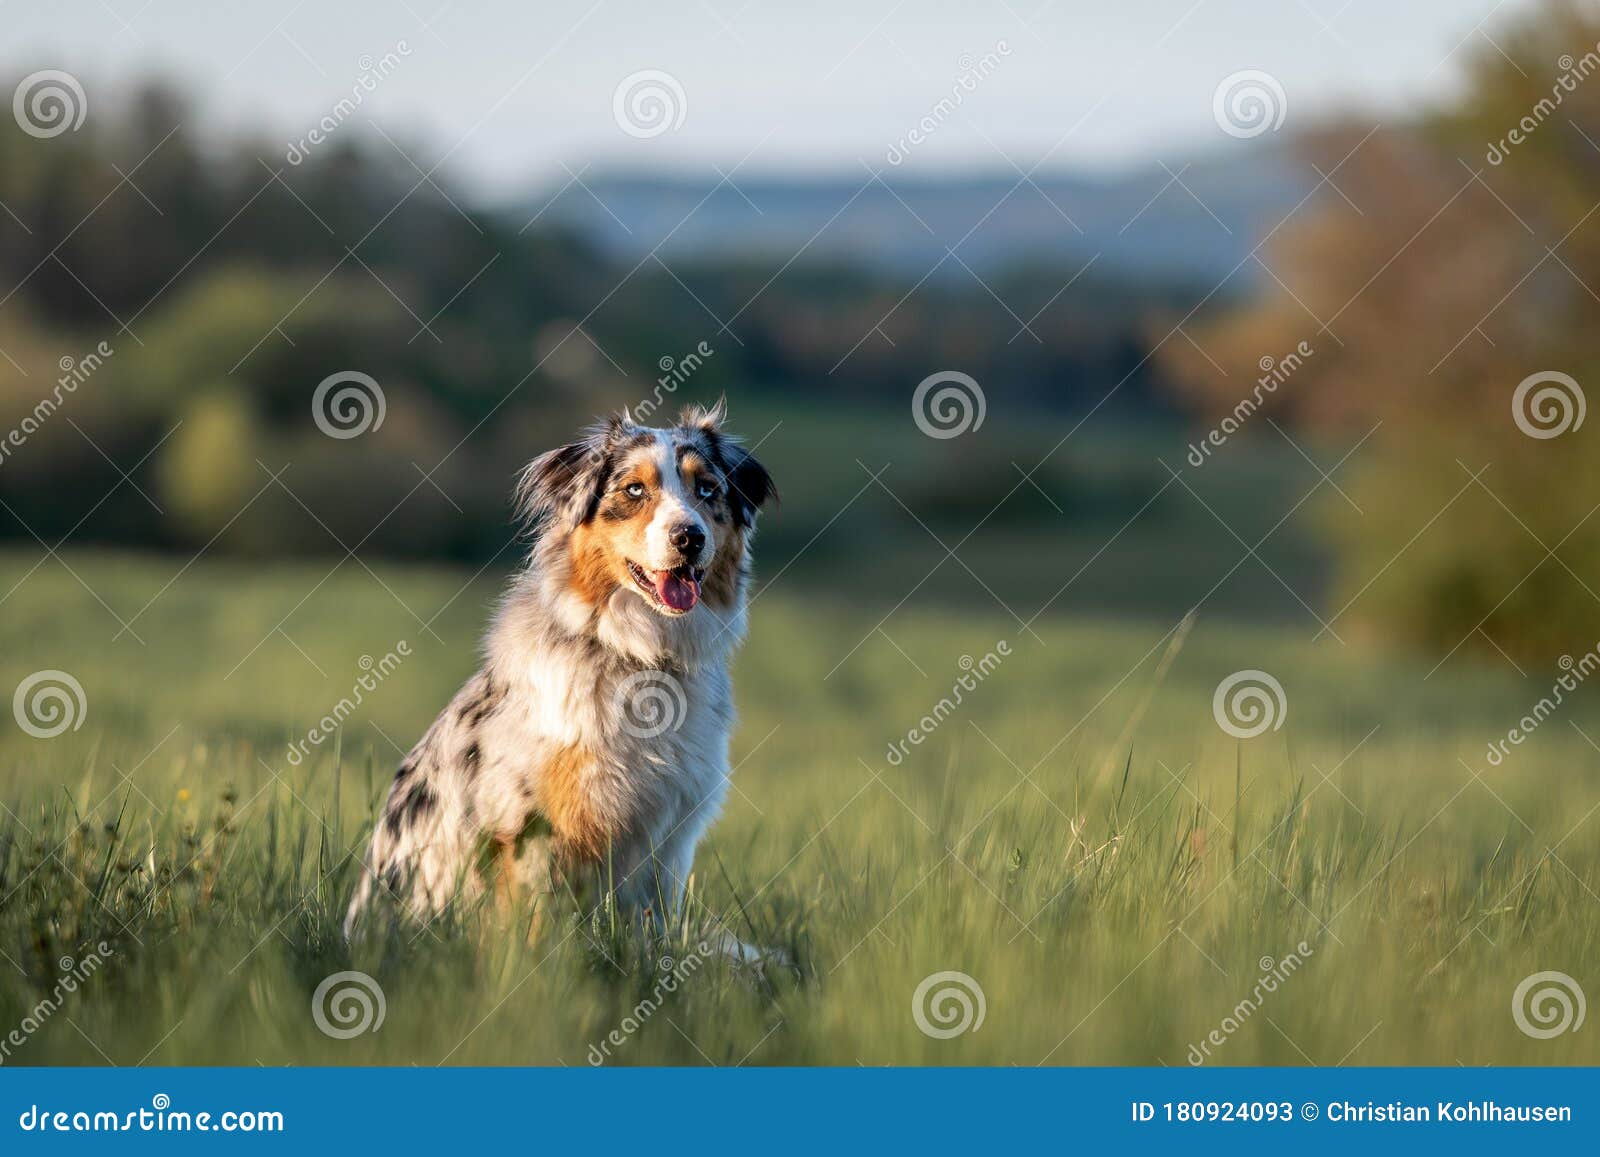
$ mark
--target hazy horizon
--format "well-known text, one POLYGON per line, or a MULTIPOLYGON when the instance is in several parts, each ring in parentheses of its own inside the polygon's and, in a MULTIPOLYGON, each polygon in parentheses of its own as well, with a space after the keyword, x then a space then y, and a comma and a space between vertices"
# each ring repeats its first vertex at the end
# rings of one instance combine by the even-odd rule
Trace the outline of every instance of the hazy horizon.
POLYGON ((493 200, 584 172, 652 171, 695 177, 739 167, 745 176, 834 176, 864 172, 863 165, 921 177, 1080 171, 1112 174, 1138 165, 1186 160, 1238 144, 1214 123, 1212 100, 1222 78, 1250 69, 1268 73, 1283 86, 1283 136, 1344 109, 1399 120, 1449 94, 1469 53, 1495 51, 1489 37, 1522 3, 1431 0, 1401 7, 1358 0, 1310 0, 1279 6, 1205 0, 1160 0, 1133 13, 1044 3, 1023 9, 1003 0, 980 5, 880 3, 867 7, 826 0, 795 16, 708 0, 674 13, 628 0, 563 0, 539 7, 359 0, 330 12, 290 0, 232 11, 129 0, 78 0, 28 9, 1 2, 9 22, 0 71, 12 79, 41 68, 69 71, 85 86, 90 113, 149 77, 170 80, 197 102, 199 135, 258 133, 282 155, 369 76, 370 62, 392 60, 337 132, 393 142, 426 171, 436 166, 493 200), (679 85, 677 126, 643 137, 619 128, 613 101, 625 77, 663 71, 679 85), (922 141, 906 148, 906 136, 962 84, 971 84, 922 141))

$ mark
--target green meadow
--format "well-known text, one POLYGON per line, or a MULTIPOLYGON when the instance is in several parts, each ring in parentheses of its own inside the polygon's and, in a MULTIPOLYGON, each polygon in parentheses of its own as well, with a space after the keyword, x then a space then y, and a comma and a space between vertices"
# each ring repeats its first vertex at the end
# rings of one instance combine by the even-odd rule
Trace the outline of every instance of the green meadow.
MULTIPOLYGON (((1246 627, 1203 606, 1190 634, 1171 615, 1089 615, 1058 604, 1030 622, 972 583, 965 599, 906 603, 852 596, 829 567, 770 567, 736 671, 741 717, 733 748, 735 790, 698 859, 691 903, 665 939, 645 939, 614 913, 556 904, 535 940, 487 910, 347 948, 338 931, 374 809, 398 759, 473 666, 477 635, 502 575, 327 559, 271 564, 68 551, 55 558, 19 551, 0 558, 0 670, 7 693, 40 669, 67 671, 83 688, 62 734, 37 739, 8 717, 0 736, 0 1034, 6 1064, 1167 1064, 1564 1064, 1600 1062, 1593 1028, 1540 1039, 1518 1029, 1512 997, 1524 977, 1550 970, 1592 982, 1600 941, 1600 846, 1591 820, 1600 714, 1565 706, 1497 767, 1485 755, 1553 681, 1473 660, 1433 665, 1352 637, 1318 637, 1309 617, 1246 627), (1222 679, 1249 668, 1270 672, 1285 692, 1272 729, 1241 740, 1218 726, 1212 696, 1222 679), (362 971, 383 993, 382 1025, 346 1038, 319 1029, 312 996, 330 975, 362 971), (328 741, 294 764, 288 749, 403 639, 411 652, 328 741), (795 966, 752 971, 698 955, 697 940, 716 921, 794 956, 795 966), (97 966, 63 992, 90 952, 97 966)), ((335 993, 341 1015, 360 1025, 360 1000, 335 993)), ((1122 564, 1137 566, 1148 546, 1132 541, 1122 564)))

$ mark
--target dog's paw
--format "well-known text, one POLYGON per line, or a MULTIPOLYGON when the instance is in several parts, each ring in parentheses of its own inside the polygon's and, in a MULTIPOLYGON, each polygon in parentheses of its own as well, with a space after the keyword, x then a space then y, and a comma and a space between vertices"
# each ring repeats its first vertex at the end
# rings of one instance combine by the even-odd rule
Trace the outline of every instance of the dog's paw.
POLYGON ((742 966, 758 971, 764 971, 775 968, 792 970, 797 968, 793 955, 785 949, 777 947, 762 947, 746 943, 729 932, 723 932, 712 941, 711 947, 714 952, 742 966))

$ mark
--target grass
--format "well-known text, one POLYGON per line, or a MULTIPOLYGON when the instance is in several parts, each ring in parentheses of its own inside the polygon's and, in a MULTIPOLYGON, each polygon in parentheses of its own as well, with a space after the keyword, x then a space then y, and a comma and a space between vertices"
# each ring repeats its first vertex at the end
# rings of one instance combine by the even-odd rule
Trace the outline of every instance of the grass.
POLYGON ((282 1064, 637 1064, 1180 1064, 1252 994, 1264 965, 1298 953, 1301 965, 1210 1051, 1213 1064, 1600 1063, 1594 1027, 1542 1041, 1517 1030, 1511 993, 1529 973, 1558 969, 1600 994, 1600 844, 1594 830, 1596 712, 1575 710, 1552 719, 1498 768, 1484 762, 1485 745, 1516 723, 1552 682, 1454 662, 1427 679, 1429 664, 1292 629, 1248 630, 1202 618, 1158 688, 1154 678, 1173 622, 1042 617, 1027 635, 996 606, 900 612, 887 624, 837 598, 799 600, 785 583, 756 601, 752 637, 735 668, 742 716, 734 747, 736 790, 698 860, 694 911, 674 943, 644 943, 606 915, 560 911, 537 943, 477 915, 350 953, 336 931, 375 803, 397 760, 468 671, 496 578, 443 570, 343 567, 200 562, 176 579, 180 560, 68 553, 62 563, 19 554, 0 557, 0 689, 46 667, 69 671, 85 689, 82 727, 48 740, 0 730, 0 1040, 55 988, 64 958, 104 939, 112 955, 6 1054, 7 1063, 282 1064), (801 968, 759 977, 707 962, 664 992, 706 912, 721 914, 747 938, 793 950, 801 968), (1287 692, 1283 728, 1236 741, 1212 719, 1217 682, 1243 667, 1270 670, 1287 692), (387 1002, 380 1031, 334 1040, 313 1023, 312 993, 326 976, 350 968, 375 976, 387 1002), (331 741, 297 767, 284 754, 358 679, 360 655, 379 657, 404 638, 414 652, 331 741), (911 1001, 926 976, 965 972, 984 993, 982 1028, 944 1040, 918 1030, 911 1001), (897 765, 885 753, 1001 638, 1012 654, 897 765), (625 1032, 641 998, 662 1003, 625 1032))

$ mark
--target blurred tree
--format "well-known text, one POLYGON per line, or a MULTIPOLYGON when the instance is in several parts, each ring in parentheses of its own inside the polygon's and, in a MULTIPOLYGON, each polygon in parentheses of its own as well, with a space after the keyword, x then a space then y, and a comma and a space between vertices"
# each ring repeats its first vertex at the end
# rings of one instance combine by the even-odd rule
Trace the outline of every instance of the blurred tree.
POLYGON ((1149 407, 1155 392, 1141 316, 1162 304, 1193 300, 1193 286, 1123 282, 1048 260, 992 275, 985 287, 963 274, 925 278, 800 253, 618 263, 583 238, 540 220, 489 210, 459 189, 424 145, 356 123, 293 161, 277 139, 209 134, 188 96, 157 82, 124 95, 101 90, 81 129, 40 141, 7 116, 0 128, 0 412, 25 416, 51 388, 56 363, 108 343, 115 353, 0 470, 0 494, 17 516, 0 518, 0 535, 200 548, 249 500, 250 510, 212 550, 342 553, 343 543, 370 551, 488 559, 510 542, 506 497, 515 468, 600 413, 647 400, 672 408, 724 392, 860 399, 902 415, 911 390, 932 371, 959 366, 1013 406, 1083 411, 1115 380, 1123 412, 1149 407), (331 439, 314 424, 311 401, 319 382, 345 370, 370 375, 387 398, 387 421, 354 440, 331 439), (669 375, 705 343, 692 375, 669 375), (146 488, 171 498, 168 518, 146 488), (282 485, 256 490, 285 465, 282 485))
POLYGON ((1263 394, 1262 412, 1314 432, 1358 436, 1383 423, 1345 473, 1358 481, 1343 484, 1361 512, 1336 495, 1322 505, 1339 553, 1340 581, 1335 606, 1371 628, 1446 652, 1469 646, 1540 658, 1587 651, 1600 635, 1600 461, 1595 424, 1578 425, 1584 390, 1600 386, 1600 350, 1593 342, 1600 311, 1600 13, 1554 1, 1524 15, 1468 64, 1466 91, 1456 107, 1410 127, 1334 127, 1308 137, 1305 151, 1331 184, 1272 237, 1264 255, 1283 289, 1242 310, 1216 311, 1192 330, 1200 350, 1172 341, 1162 351, 1187 396, 1213 421, 1253 394, 1266 359, 1279 360, 1303 341, 1314 351, 1280 386, 1263 394), (1553 386, 1572 410, 1564 423, 1556 395, 1518 385, 1545 371, 1570 375, 1579 387, 1553 386))

